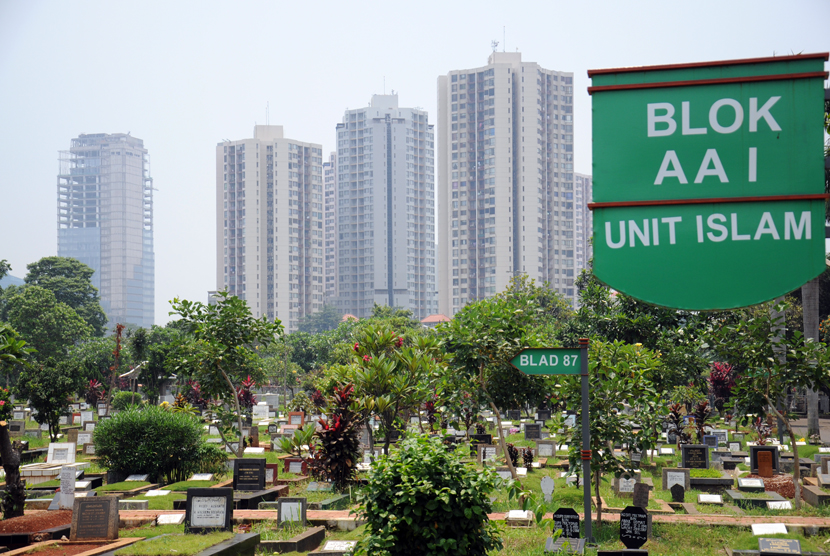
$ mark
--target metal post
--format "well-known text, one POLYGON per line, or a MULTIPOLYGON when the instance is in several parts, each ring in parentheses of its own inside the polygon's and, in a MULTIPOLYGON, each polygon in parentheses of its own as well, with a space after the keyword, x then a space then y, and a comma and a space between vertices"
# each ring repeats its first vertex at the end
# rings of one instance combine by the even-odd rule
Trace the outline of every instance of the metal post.
POLYGON ((589 340, 585 338, 579 338, 580 354, 582 421, 582 448, 581 455, 583 466, 584 510, 585 537, 587 543, 593 543, 592 530, 591 499, 591 471, 590 466, 591 460, 589 406, 589 399, 588 350, 589 340))

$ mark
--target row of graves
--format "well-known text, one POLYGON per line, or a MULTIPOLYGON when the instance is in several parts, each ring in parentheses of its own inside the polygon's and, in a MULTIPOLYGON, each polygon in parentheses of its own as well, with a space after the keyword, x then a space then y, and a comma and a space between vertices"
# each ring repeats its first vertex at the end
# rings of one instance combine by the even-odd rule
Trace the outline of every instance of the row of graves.
POLYGON ((24 446, 22 457, 21 476, 29 486, 36 486, 43 483, 53 483, 58 480, 63 465, 71 465, 79 473, 89 467, 89 462, 75 461, 78 450, 86 456, 95 457, 95 446, 93 442, 93 433, 98 423, 118 413, 115 409, 109 413, 105 403, 101 403, 95 408, 84 402, 75 402, 70 405, 70 412, 60 417, 59 424, 62 431, 57 435, 58 443, 50 443, 48 447, 27 450, 29 442, 34 441, 40 443, 39 439, 50 436, 48 425, 38 425, 35 420, 38 413, 24 405, 18 405, 13 409, 12 418, 8 425, 9 435, 15 440, 22 441, 24 446), (25 463, 45 456, 45 463, 25 463))

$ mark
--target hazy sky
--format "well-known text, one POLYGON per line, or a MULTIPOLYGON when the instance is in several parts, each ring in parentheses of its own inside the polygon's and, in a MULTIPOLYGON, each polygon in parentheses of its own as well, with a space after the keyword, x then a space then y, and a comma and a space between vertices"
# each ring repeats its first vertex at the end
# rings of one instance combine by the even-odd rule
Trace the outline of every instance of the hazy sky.
POLYGON ((325 154, 335 148, 335 127, 346 109, 366 106, 374 93, 398 91, 401 105, 426 108, 433 122, 436 115, 437 77, 451 70, 485 66, 492 39, 549 69, 575 72, 575 165, 578 172, 591 173, 591 119, 587 69, 822 52, 830 50, 830 1, 613 1, 341 2, 168 1, 161 2, 0 0, 0 259, 9 259, 15 276, 24 277, 27 264, 57 252, 57 157, 79 133, 132 133, 149 149, 155 188, 156 323, 168 322, 169 300, 176 296, 206 302, 207 291, 215 288, 215 144, 250 137, 255 123, 265 124, 267 102, 270 106, 270 124, 283 124, 287 138, 322 143, 325 154))

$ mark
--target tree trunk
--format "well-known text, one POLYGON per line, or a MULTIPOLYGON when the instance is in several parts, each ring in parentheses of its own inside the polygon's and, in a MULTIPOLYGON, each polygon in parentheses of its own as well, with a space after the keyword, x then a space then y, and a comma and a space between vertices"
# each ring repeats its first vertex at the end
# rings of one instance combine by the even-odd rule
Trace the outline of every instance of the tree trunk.
MULTIPOLYGON (((784 364, 786 356, 780 343, 784 336, 786 325, 786 316, 784 311, 777 311, 772 307, 769 312, 773 320, 772 339, 774 345, 773 349, 780 364, 784 364)), ((783 443, 783 431, 784 427, 783 422, 779 417, 777 421, 778 438, 779 442, 783 443)), ((775 299, 775 304, 783 303, 785 299, 783 295, 775 299)), ((781 404, 779 399, 775 403, 781 404)), ((780 405, 776 407, 780 410, 780 405)))
POLYGON ((233 452, 237 458, 243 458, 245 447, 243 441, 243 418, 236 390, 228 376, 222 368, 218 367, 222 375, 226 381, 231 391, 236 409, 238 422, 240 440, 237 447, 237 452, 233 452))
MULTIPOLYGON (((773 411, 778 417, 783 422, 792 443, 794 459, 793 479, 794 485, 795 509, 800 511, 801 507, 801 496, 800 473, 800 469, 798 447, 795 434, 788 420, 775 408, 771 406, 773 411)), ((771 400, 767 399, 768 403, 771 400)))
POLYGON ((514 480, 518 481, 518 477, 507 449, 505 435, 502 427, 500 414, 494 403, 490 400, 488 400, 490 406, 496 416, 500 443, 502 451, 513 479, 514 480))
POLYGON ((601 528, 602 508, 602 503, 600 495, 600 486, 601 476, 600 471, 595 471, 595 490, 596 496, 597 518, 596 522, 597 524, 597 531, 601 528))
MULTIPOLYGON (((812 339, 819 342, 819 277, 817 277, 802 286, 802 300, 804 335, 806 339, 812 339)), ((818 392, 813 390, 808 390, 807 394, 808 440, 812 437, 820 435, 819 422, 818 392)))
POLYGON ((11 443, 6 421, 0 421, 0 453, 6 478, 6 492, 2 504, 4 520, 24 515, 25 489, 25 482, 20 479, 20 468, 21 456, 20 451, 11 443))

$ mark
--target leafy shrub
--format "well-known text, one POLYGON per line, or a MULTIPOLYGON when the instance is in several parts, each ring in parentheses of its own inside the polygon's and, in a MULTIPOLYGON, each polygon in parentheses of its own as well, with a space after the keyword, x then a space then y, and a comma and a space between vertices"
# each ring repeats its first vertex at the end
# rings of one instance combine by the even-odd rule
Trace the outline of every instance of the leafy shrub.
POLYGON ((343 490, 353 481, 356 474, 359 455, 359 447, 360 443, 357 431, 357 427, 361 424, 360 414, 351 409, 351 397, 354 392, 354 385, 350 384, 341 389, 335 387, 332 399, 333 414, 329 420, 320 420, 321 429, 315 432, 315 436, 319 441, 317 446, 312 446, 311 450, 313 458, 310 464, 311 471, 315 478, 331 481, 337 490, 343 490))
POLYGON ((133 405, 142 405, 142 399, 141 394, 127 391, 120 391, 113 395, 111 404, 113 410, 122 411, 127 409, 133 405))
POLYGON ((488 495, 495 487, 498 478, 492 469, 478 470, 461 462, 461 450, 451 453, 446 450, 439 439, 425 436, 414 436, 402 441, 399 449, 377 459, 369 474, 368 485, 358 496, 361 517, 367 521, 366 534, 357 546, 357 554, 393 556, 426 555, 465 555, 483 556, 489 551, 501 550, 502 542, 497 528, 486 515, 493 510, 488 495))
POLYGON ((111 418, 100 422, 95 429, 93 438, 99 464, 108 470, 128 474, 148 474, 151 481, 163 479, 168 483, 185 480, 202 465, 200 458, 209 455, 202 437, 203 429, 199 419, 185 413, 174 413, 156 406, 149 406, 142 408, 132 407, 115 415, 111 418))
POLYGON ((511 462, 514 467, 518 467, 518 463, 519 451, 515 446, 515 445, 511 443, 507 443, 506 445, 509 458, 510 458, 511 462))

